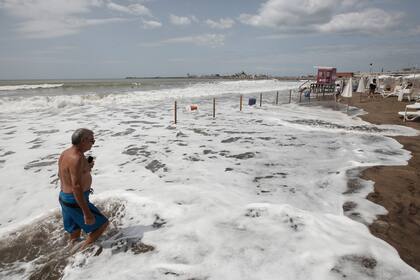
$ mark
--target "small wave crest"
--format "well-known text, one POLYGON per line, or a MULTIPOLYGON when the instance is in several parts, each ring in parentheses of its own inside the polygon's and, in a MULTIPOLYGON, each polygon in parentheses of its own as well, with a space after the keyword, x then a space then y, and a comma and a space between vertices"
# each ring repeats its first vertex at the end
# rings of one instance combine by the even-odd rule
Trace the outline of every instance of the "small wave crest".
POLYGON ((28 85, 24 84, 25 85, 10 85, 0 86, 0 91, 9 91, 20 90, 37 89, 41 89, 54 88, 61 87, 65 84, 32 84, 28 85))

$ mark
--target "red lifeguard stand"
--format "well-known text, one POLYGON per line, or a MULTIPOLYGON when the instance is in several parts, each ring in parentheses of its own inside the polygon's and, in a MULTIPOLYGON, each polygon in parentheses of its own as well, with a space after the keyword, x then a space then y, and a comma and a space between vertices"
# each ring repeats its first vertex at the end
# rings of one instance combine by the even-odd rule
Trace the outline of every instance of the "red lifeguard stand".
POLYGON ((317 84, 324 85, 334 84, 336 79, 336 68, 332 67, 316 67, 318 68, 317 79, 317 84))
POLYGON ((317 78, 316 83, 312 83, 311 82, 309 95, 308 96, 310 100, 310 94, 316 94, 316 95, 318 99, 318 95, 322 93, 322 96, 326 95, 325 94, 329 95, 333 95, 335 91, 335 81, 337 77, 337 72, 335 67, 315 66, 314 68, 318 69, 317 78))

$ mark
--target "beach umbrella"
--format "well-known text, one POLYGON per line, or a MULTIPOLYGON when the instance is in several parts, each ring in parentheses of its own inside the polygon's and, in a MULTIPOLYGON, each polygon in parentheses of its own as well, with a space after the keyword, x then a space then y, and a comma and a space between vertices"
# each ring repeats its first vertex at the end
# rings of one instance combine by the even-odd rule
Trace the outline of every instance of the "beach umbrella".
MULTIPOLYGON (((353 91, 352 88, 352 78, 350 77, 347 83, 344 88, 342 93, 341 96, 347 98, 351 98, 352 96, 353 91)), ((349 101, 347 104, 347 112, 348 112, 350 100, 349 101)))
POLYGON ((365 84, 364 77, 362 76, 359 81, 358 86, 356 92, 361 93, 363 93, 365 90, 365 84))
POLYGON ((346 85, 345 86, 341 95, 342 97, 351 98, 352 96, 352 78, 350 77, 346 85))

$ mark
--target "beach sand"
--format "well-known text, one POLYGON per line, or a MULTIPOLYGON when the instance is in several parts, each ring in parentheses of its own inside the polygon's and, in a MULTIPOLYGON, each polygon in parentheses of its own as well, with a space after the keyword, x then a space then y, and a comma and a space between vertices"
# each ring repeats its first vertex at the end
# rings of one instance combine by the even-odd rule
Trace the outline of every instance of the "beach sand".
MULTIPOLYGON (((396 248, 401 258, 407 263, 419 271, 420 271, 420 136, 410 137, 400 136, 393 138, 403 145, 404 149, 408 150, 412 153, 412 157, 406 166, 377 166, 363 170, 361 177, 365 179, 374 181, 374 192, 369 194, 367 198, 373 202, 381 205, 387 209, 388 214, 379 216, 377 220, 369 227, 372 234, 384 240, 396 248)), ((405 122, 399 117, 397 112, 405 110, 406 102, 398 102, 395 97, 384 98, 377 96, 371 101, 365 96, 360 100, 360 94, 354 94, 350 104, 364 110, 368 113, 360 118, 374 124, 391 124, 402 125, 414 128, 420 131, 420 121, 405 122)), ((347 103, 347 100, 342 102, 347 103)))

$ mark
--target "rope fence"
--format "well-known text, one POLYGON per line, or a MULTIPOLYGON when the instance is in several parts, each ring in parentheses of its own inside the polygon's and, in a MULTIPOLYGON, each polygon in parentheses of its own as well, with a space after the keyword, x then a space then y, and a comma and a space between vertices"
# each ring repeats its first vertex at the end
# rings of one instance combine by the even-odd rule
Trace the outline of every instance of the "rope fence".
MULTIPOLYGON (((302 103, 302 93, 297 90, 289 90, 281 90, 265 92, 256 93, 252 94, 241 94, 238 96, 239 102, 238 110, 242 113, 244 106, 244 102, 248 101, 248 106, 257 106, 258 101, 258 107, 262 107, 267 104, 274 105, 281 105, 293 103, 302 103)), ((178 117, 178 100, 174 100, 174 106, 173 123, 177 124, 179 120, 178 117)), ((216 99, 224 99, 220 98, 212 97, 212 118, 215 119, 216 117, 216 99)), ((188 111, 195 111, 199 108, 198 104, 188 104, 187 102, 186 107, 188 111)), ((306 98, 306 101, 309 102, 311 98, 306 98)))
MULTIPOLYGON (((255 106, 262 107, 266 104, 275 105, 283 105, 293 103, 310 103, 312 98, 317 101, 330 100, 335 100, 335 93, 322 93, 307 91, 298 89, 290 90, 280 90, 274 91, 264 92, 249 94, 241 94, 238 96, 239 102, 238 110, 242 113, 244 106, 244 99, 248 98, 248 106, 255 106)), ((216 117, 216 99, 225 99, 222 97, 218 98, 214 97, 212 99, 212 118, 215 119, 216 117)), ((177 99, 174 102, 174 116, 173 123, 177 125, 178 119, 178 114, 177 99)), ((199 108, 198 104, 187 104, 188 111, 195 111, 199 108)))

